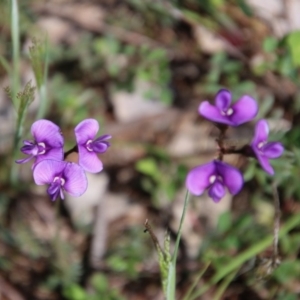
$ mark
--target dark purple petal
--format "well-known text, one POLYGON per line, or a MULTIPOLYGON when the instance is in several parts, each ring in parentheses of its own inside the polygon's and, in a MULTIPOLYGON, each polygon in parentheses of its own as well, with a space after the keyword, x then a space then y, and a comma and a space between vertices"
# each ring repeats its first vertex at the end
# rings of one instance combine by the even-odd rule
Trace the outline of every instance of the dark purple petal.
POLYGON ((65 184, 63 186, 64 189, 71 195, 75 197, 81 196, 86 190, 87 188, 87 179, 84 170, 78 165, 74 163, 68 163, 65 169, 64 170, 63 175, 65 180, 65 184))
POLYGON ((186 179, 186 186, 190 193, 194 194, 195 195, 201 195, 204 191, 204 190, 210 186, 210 177, 215 174, 216 169, 214 161, 213 161, 206 164, 199 166, 195 168, 190 171, 189 172, 186 179))
POLYGON ((252 140, 251 145, 253 147, 257 147, 258 145, 258 144, 266 142, 268 138, 269 130, 268 124, 266 120, 262 119, 257 122, 255 128, 254 136, 252 140))
POLYGON ((92 144, 92 148, 94 152, 99 153, 103 153, 107 151, 105 150, 107 150, 109 146, 108 142, 95 142, 95 140, 92 144))
POLYGON ((42 119, 37 121, 33 123, 31 128, 31 132, 34 138, 37 143, 43 142, 47 144, 48 146, 56 148, 61 147, 63 147, 64 140, 59 127, 51 121, 42 119))
POLYGON ((256 101, 251 97, 247 95, 243 95, 237 102, 232 105, 233 113, 231 117, 230 116, 231 121, 234 123, 234 127, 239 125, 249 121, 256 117, 256 116, 258 112, 258 105, 256 101))
POLYGON ((87 141, 92 140, 95 138, 98 131, 99 130, 99 126, 98 122, 94 119, 86 119, 78 124, 75 128, 75 133, 77 144, 80 145, 86 144, 87 141))
POLYGON ((49 186, 47 190, 47 192, 53 202, 54 201, 58 198, 58 196, 62 194, 61 183, 62 182, 58 181, 56 182, 52 182, 49 186))
POLYGON ((215 103, 217 108, 222 111, 226 111, 229 107, 231 102, 231 95, 230 91, 229 91, 225 89, 221 89, 217 94, 215 98, 215 103))
POLYGON ((277 158, 281 156, 284 150, 284 149, 283 145, 279 142, 270 142, 263 146, 262 151, 265 156, 272 159, 277 158))
POLYGON ((207 119, 214 122, 230 125, 234 125, 232 121, 226 115, 222 116, 220 110, 215 106, 211 105, 208 101, 205 101, 201 103, 198 110, 201 115, 207 119))
POLYGON ((217 203, 218 202, 224 197, 225 193, 225 189, 222 183, 218 180, 216 180, 209 189, 208 192, 209 197, 213 199, 213 201, 217 203))
POLYGON ((220 161, 216 161, 216 166, 218 174, 222 177, 224 185, 228 188, 229 192, 234 195, 238 193, 241 189, 243 185, 243 177, 240 171, 237 169, 226 163, 220 161))
POLYGON ((51 184, 53 182, 54 178, 61 175, 63 171, 66 166, 66 162, 64 161, 48 160, 43 160, 34 167, 33 172, 33 176, 34 180, 37 185, 51 184))
POLYGON ((258 155, 260 154, 256 152, 257 153, 256 157, 257 155, 257 160, 258 160, 261 166, 268 174, 273 175, 274 175, 274 170, 270 163, 268 158, 262 155, 258 155))
POLYGON ((107 135, 103 135, 99 137, 96 139, 94 140, 97 141, 105 141, 110 139, 113 137, 111 135, 105 134, 107 135))
POLYGON ((79 165, 85 170, 91 173, 96 173, 100 172, 103 168, 103 164, 102 163, 95 152, 91 151, 88 151, 85 146, 81 146, 79 143, 78 147, 79 157, 79 165))

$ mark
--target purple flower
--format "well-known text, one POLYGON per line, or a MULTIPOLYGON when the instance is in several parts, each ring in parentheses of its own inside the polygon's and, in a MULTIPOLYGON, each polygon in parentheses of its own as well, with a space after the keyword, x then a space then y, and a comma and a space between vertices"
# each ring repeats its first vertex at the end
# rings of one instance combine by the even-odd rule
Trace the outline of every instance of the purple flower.
POLYGON ((45 159, 63 160, 63 148, 64 140, 59 127, 50 121, 42 119, 37 121, 32 124, 31 129, 31 133, 34 138, 34 141, 28 140, 23 141, 24 146, 20 149, 24 154, 28 155, 28 157, 16 161, 16 163, 22 164, 27 162, 34 158, 36 159, 32 167, 33 169, 36 164, 45 159))
POLYGON ((253 119, 257 114, 258 110, 258 106, 255 100, 251 97, 247 95, 242 96, 238 101, 231 105, 231 92, 225 89, 221 89, 217 94, 215 98, 215 105, 212 105, 207 101, 202 102, 199 107, 199 113, 204 117, 211 121, 232 126, 237 126, 249 121, 253 119))
POLYGON ((277 158, 281 156, 284 150, 283 145, 279 142, 267 142, 269 131, 268 124, 266 120, 262 119, 262 120, 258 121, 256 125, 253 139, 251 143, 251 147, 255 155, 261 166, 265 171, 271 175, 275 174, 273 168, 269 163, 269 159, 277 158))
POLYGON ((33 174, 34 180, 37 185, 43 185, 48 184, 49 186, 47 192, 53 201, 57 199, 60 196, 63 200, 64 198, 63 190, 67 192, 72 196, 77 197, 81 195, 86 191, 87 187, 87 181, 86 176, 84 170, 80 166, 76 164, 71 162, 51 160, 43 160, 34 167, 33 174))
POLYGON ((102 162, 100 160, 97 155, 97 153, 105 153, 110 144, 107 140, 112 137, 109 135, 104 135, 96 138, 97 133, 99 129, 99 123, 94 119, 86 119, 78 124, 75 128, 75 134, 78 147, 79 157, 79 165, 83 167, 87 171, 93 173, 100 172, 103 168, 102 162))
POLYGON ((243 176, 239 170, 221 161, 217 160, 213 160, 213 161, 197 167, 193 169, 188 173, 186 181, 186 185, 188 190, 193 194, 198 196, 202 194, 208 188, 208 195, 212 198, 214 202, 219 202, 221 198, 223 198, 225 194, 225 188, 226 186, 230 193, 234 195, 238 193, 241 189, 243 185, 243 176))

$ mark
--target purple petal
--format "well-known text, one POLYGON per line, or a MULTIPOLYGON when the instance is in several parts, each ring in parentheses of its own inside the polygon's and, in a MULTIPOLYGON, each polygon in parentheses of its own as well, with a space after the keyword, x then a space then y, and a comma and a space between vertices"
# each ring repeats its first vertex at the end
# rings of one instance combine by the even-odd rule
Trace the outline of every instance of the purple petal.
POLYGON ((221 115, 220 110, 215 106, 211 105, 208 101, 205 101, 201 103, 198 110, 201 115, 207 119, 212 121, 215 122, 230 125, 234 125, 232 121, 226 116, 221 115))
POLYGON ((33 176, 34 180, 37 185, 51 184, 56 176, 59 176, 63 171, 66 166, 66 162, 64 161, 48 160, 44 160, 42 161, 36 165, 33 171, 33 176))
POLYGON ((100 172, 103 168, 103 164, 102 163, 95 152, 88 151, 85 146, 78 145, 79 159, 79 165, 85 170, 91 173, 96 173, 100 172))
POLYGON ((29 157, 22 159, 21 159, 14 161, 18 164, 22 164, 26 163, 31 160, 34 156, 29 156, 29 157))
POLYGON ((243 95, 237 102, 232 105, 233 113, 231 117, 231 121, 236 125, 233 126, 237 126, 244 123, 249 121, 256 117, 256 116, 258 112, 258 105, 256 101, 251 97, 247 95, 243 95))
POLYGON ((217 94, 215 98, 215 103, 217 108, 222 111, 227 110, 229 108, 231 101, 231 95, 230 91, 229 91, 225 89, 221 89, 217 94))
POLYGON ((226 163, 220 161, 216 161, 216 165, 218 174, 221 176, 225 185, 228 189, 230 193, 234 195, 238 193, 241 189, 243 185, 243 177, 240 171, 237 169, 226 163))
POLYGON ((259 143, 267 141, 269 132, 269 129, 268 124, 266 120, 262 119, 257 122, 255 128, 254 136, 251 143, 252 147, 257 147, 257 146, 259 143))
POLYGON ((97 121, 94 119, 86 119, 78 124, 75 128, 75 133, 77 144, 84 144, 89 140, 93 140, 96 136, 97 133, 99 129, 99 125, 97 121))
POLYGON ((201 195, 204 191, 204 190, 210 186, 210 177, 215 174, 216 168, 214 161, 205 164, 197 167, 191 170, 188 174, 186 180, 186 186, 190 193, 194 194, 195 195, 201 195))
POLYGON ((58 196, 62 194, 62 191, 60 182, 52 182, 49 186, 47 190, 47 192, 53 202, 54 201, 58 198, 58 196))
POLYGON ((209 189, 208 194, 213 200, 213 201, 217 203, 218 202, 224 197, 225 193, 225 189, 222 183, 218 180, 216 180, 209 189))
POLYGON ((81 196, 86 190, 87 188, 87 179, 84 170, 78 165, 74 163, 68 163, 65 169, 64 170, 64 174, 63 174, 65 181, 65 183, 63 187, 69 194, 75 197, 81 196))
POLYGON ((52 148, 45 152, 45 154, 39 155, 36 156, 36 159, 33 167, 40 162, 46 159, 49 160, 53 160, 62 161, 64 155, 63 148, 52 148))
POLYGON ((59 127, 51 121, 42 119, 37 121, 33 123, 31 128, 31 132, 36 142, 45 142, 48 146, 56 148, 61 147, 63 146, 64 140, 59 127))
POLYGON ((269 162, 268 158, 262 155, 259 155, 258 153, 257 158, 261 166, 268 174, 273 175, 274 175, 274 170, 270 163, 269 162))
POLYGON ((106 142, 93 142, 92 144, 92 148, 94 152, 98 153, 102 153, 106 152, 107 148, 108 150, 109 144, 106 142))
POLYGON ((270 142, 263 146, 262 150, 265 156, 272 159, 277 158, 281 156, 284 150, 284 149, 283 145, 279 142, 270 142))

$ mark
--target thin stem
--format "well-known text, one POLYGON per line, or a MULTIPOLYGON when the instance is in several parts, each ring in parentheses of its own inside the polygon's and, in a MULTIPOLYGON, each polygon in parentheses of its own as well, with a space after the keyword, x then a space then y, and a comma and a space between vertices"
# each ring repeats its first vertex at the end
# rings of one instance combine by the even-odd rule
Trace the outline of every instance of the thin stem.
MULTIPOLYGON (((218 282, 228 274, 233 271, 239 267, 248 260, 263 251, 271 245, 273 241, 273 235, 270 235, 263 240, 257 243, 250 248, 246 250, 230 262, 222 269, 217 272, 213 277, 209 283, 205 285, 196 292, 192 296, 189 300, 193 300, 202 295, 212 286, 218 282)), ((291 217, 281 228, 278 235, 279 239, 284 236, 292 229, 300 225, 300 215, 298 214, 291 217)))
POLYGON ((12 0, 11 3, 11 22, 12 44, 13 59, 12 78, 12 100, 14 105, 17 110, 18 106, 17 99, 17 94, 19 90, 20 84, 19 70, 20 58, 20 43, 19 22, 18 1, 16 0, 12 0))
POLYGON ((272 263, 272 267, 276 267, 277 266, 278 250, 279 230, 280 226, 280 219, 281 215, 280 206, 280 202, 277 187, 277 185, 274 181, 273 185, 274 203, 275 210, 274 221, 274 229, 273 248, 272 263))
POLYGON ((189 200, 189 193, 187 190, 185 197, 183 211, 181 217, 180 223, 176 240, 174 252, 170 263, 169 266, 168 276, 167 287, 167 300, 174 300, 176 295, 176 264, 178 252, 179 245, 182 233, 184 219, 186 213, 189 200))
POLYGON ((196 277, 193 283, 190 287, 186 294, 185 295, 183 299, 184 300, 189 300, 190 297, 192 293, 196 287, 199 281, 208 268, 210 266, 211 262, 207 262, 196 277))
POLYGON ((222 295, 223 295, 226 289, 232 281, 236 275, 237 274, 237 270, 235 270, 225 278, 223 282, 221 284, 214 296, 213 300, 217 300, 221 299, 222 295))
POLYGON ((47 105, 47 89, 48 69, 49 59, 48 50, 48 38, 46 38, 45 44, 44 71, 43 78, 43 82, 41 86, 39 88, 40 103, 39 108, 37 115, 37 119, 39 119, 43 118, 46 113, 47 105))

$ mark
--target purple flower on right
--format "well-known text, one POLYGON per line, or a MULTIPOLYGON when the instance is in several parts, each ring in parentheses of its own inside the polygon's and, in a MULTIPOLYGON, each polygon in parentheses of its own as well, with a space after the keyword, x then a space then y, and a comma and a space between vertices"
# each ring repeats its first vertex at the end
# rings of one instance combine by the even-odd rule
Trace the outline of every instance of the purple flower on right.
POLYGON ((269 159, 273 159, 277 158, 281 156, 284 150, 283 145, 279 142, 268 142, 269 128, 268 124, 266 120, 262 119, 257 122, 253 139, 251 143, 251 147, 254 153, 262 168, 270 175, 274 175, 274 170, 270 163, 269 164, 269 159))
POLYGON ((103 169, 103 165, 97 154, 106 152, 106 151, 111 144, 107 141, 112 137, 109 135, 105 135, 95 138, 99 130, 99 125, 96 119, 86 119, 81 122, 75 127, 75 134, 78 147, 79 159, 79 165, 85 170, 92 173, 98 173, 103 169))
POLYGON ((247 95, 243 95, 238 101, 231 105, 232 95, 231 97, 231 92, 225 89, 221 89, 217 94, 215 98, 215 105, 211 104, 207 101, 202 102, 199 107, 199 113, 207 119, 216 123, 219 123, 236 127, 251 120, 257 116, 258 110, 258 106, 256 101, 251 97, 247 95))

